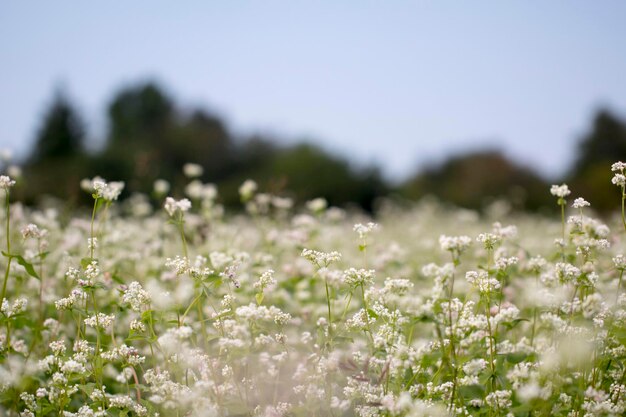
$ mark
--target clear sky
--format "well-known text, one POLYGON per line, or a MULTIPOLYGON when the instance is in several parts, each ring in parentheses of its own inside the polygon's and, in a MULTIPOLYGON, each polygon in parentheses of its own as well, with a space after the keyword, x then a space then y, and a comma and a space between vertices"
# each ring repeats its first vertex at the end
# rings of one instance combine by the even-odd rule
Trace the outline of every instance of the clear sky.
POLYGON ((237 133, 272 132, 287 141, 308 138, 361 163, 377 162, 391 178, 401 178, 429 161, 437 161, 450 154, 493 145, 547 175, 559 175, 571 161, 576 139, 588 129, 593 111, 603 105, 626 117, 626 1, 298 1, 294 0, 274 1, 35 1, 21 0, 0 2, 0 145, 24 156, 56 86, 63 85, 80 108, 92 136, 103 136, 106 106, 116 90, 124 85, 146 79, 159 80, 182 105, 201 105, 225 117, 231 129, 237 133))

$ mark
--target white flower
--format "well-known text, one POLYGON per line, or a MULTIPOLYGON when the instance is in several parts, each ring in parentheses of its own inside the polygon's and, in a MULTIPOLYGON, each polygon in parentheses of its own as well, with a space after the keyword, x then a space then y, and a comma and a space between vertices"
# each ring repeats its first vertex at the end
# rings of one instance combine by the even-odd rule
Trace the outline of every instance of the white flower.
POLYGON ((619 161, 612 164, 611 169, 614 172, 623 172, 626 167, 626 163, 619 161))
POLYGON ((571 192, 566 184, 561 184, 563 185, 552 185, 550 191, 551 194, 557 197, 562 198, 568 196, 571 192))
POLYGON ((156 179, 153 185, 153 189, 156 194, 161 195, 165 194, 170 190, 170 186, 169 182, 163 179, 156 179))
POLYGON ((248 179, 239 187, 239 192, 240 196, 243 201, 248 201, 253 195, 256 191, 258 187, 256 183, 252 180, 248 179))
POLYGON ((443 250, 453 252, 460 253, 467 249, 471 245, 472 241, 471 237, 465 236, 458 236, 450 237, 452 236, 441 235, 439 238, 439 243, 442 249, 443 250))
POLYGON ((372 222, 368 222, 368 223, 364 225, 360 223, 354 225, 353 230, 358 234, 360 239, 364 239, 370 233, 374 230, 378 228, 378 224, 372 222))
POLYGON ((109 315, 103 313, 99 313, 96 315, 90 316, 83 321, 88 326, 95 328, 98 328, 106 330, 114 323, 115 317, 113 314, 109 315))
POLYGON ((150 298, 149 294, 145 291, 139 283, 135 281, 130 284, 123 294, 122 298, 122 302, 130 304, 132 310, 139 312, 142 306, 146 305, 150 302, 150 298))
POLYGON ((47 230, 43 229, 38 229, 40 228, 36 225, 31 223, 21 229, 21 233, 24 239, 26 239, 30 237, 37 239, 39 239, 45 237, 47 233, 47 230))
POLYGON ((370 270, 350 268, 344 272, 342 279, 344 283, 352 287, 357 287, 361 285, 369 285, 373 283, 374 276, 375 270, 370 270))
POLYGON ((494 278, 490 278, 486 271, 480 270, 482 271, 468 271, 466 274, 466 280, 473 286, 478 289, 480 293, 487 293, 492 292, 500 288, 500 282, 494 278))
POLYGON ((190 178, 198 177, 202 175, 204 171, 202 166, 198 164, 192 163, 188 163, 183 166, 183 171, 184 175, 190 178))
POLYGON ((170 216, 174 216, 175 213, 180 211, 182 213, 187 212, 191 207, 191 202, 185 198, 177 201, 171 197, 167 197, 165 201, 164 208, 170 216))
POLYGON ((7 190, 13 186, 17 183, 8 176, 4 175, 0 175, 0 188, 7 190))
POLYGON ((117 200, 123 189, 126 184, 123 182, 119 182, 113 181, 108 183, 103 179, 99 177, 96 177, 91 180, 83 180, 80 185, 85 189, 89 190, 90 188, 93 192, 95 198, 103 198, 104 200, 111 201, 117 200))
POLYGON ((573 208, 581 208, 590 206, 590 203, 583 198, 579 198, 581 197, 575 199, 573 204, 572 205, 573 208))
POLYGON ((322 212, 327 208, 328 204, 328 202, 323 198, 315 198, 315 199, 308 201, 306 204, 307 209, 314 213, 318 213, 322 212))
POLYGON ((258 281, 254 284, 254 288, 261 291, 270 286, 276 284, 276 281, 273 276, 274 272, 272 269, 265 271, 260 277, 258 281))
POLYGON ((626 186, 626 177, 624 174, 618 173, 616 174, 615 174, 611 181, 614 185, 622 187, 626 186))
POLYGON ((481 243, 483 243, 484 247, 487 249, 492 249, 496 246, 495 245, 501 242, 502 238, 500 235, 489 233, 483 233, 478 236, 476 240, 481 243))
POLYGON ((329 266, 330 264, 337 261, 341 259, 341 254, 335 251, 329 252, 324 252, 308 249, 303 249, 301 256, 308 260, 317 266, 320 267, 324 266, 325 267, 329 266))
POLYGON ((7 298, 3 299, 1 304, 0 311, 7 317, 11 317, 16 315, 25 311, 28 301, 25 297, 20 297, 14 301, 12 305, 9 305, 7 298))

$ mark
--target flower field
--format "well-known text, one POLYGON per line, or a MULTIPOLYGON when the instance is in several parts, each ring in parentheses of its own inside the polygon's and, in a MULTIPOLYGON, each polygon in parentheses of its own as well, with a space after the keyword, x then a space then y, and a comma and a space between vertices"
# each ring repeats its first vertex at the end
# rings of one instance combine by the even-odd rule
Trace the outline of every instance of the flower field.
POLYGON ((191 179, 184 200, 168 197, 168 183, 157 182, 154 197, 137 195, 117 202, 124 185, 96 178, 80 184, 93 196, 93 211, 72 213, 49 207, 29 208, 11 200, 14 183, 8 176, 0 176, 0 194, 6 195, 6 206, 0 212, 3 286, 0 320, 0 416, 336 416, 622 416, 626 410, 626 296, 623 279, 626 262, 626 225, 623 212, 626 163, 613 164, 616 216, 598 219, 587 201, 565 185, 551 187, 555 206, 551 216, 510 213, 505 202, 494 203, 483 215, 425 200, 409 208, 384 203, 375 218, 331 207, 319 198, 298 209, 288 198, 261 193, 254 181, 247 181, 239 188, 244 211, 224 212, 215 187, 191 179), (160 202, 155 211, 149 198, 160 202))

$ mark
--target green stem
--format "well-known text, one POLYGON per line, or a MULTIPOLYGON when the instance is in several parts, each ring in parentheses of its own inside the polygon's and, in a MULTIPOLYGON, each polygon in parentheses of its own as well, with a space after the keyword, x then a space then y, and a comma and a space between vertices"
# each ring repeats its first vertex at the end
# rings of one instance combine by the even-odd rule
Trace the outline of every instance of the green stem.
POLYGON ((188 259, 188 251, 186 239, 184 231, 184 215, 182 211, 181 211, 179 215, 178 227, 180 234, 182 242, 183 247, 183 251, 184 257, 188 259))
POLYGON ((11 252, 10 239, 10 205, 9 192, 7 188, 5 191, 6 225, 5 224, 6 232, 6 242, 8 257, 8 261, 3 283, 2 292, 0 299, 0 303, 5 299, 8 280, 10 268, 12 260, 11 252))
POLYGON ((94 225, 96 212, 97 210, 98 198, 95 198, 92 213, 90 225, 90 234, 91 242, 89 250, 90 248, 90 257, 93 261, 94 255, 95 246, 94 237, 94 225))
POLYGON ((327 302, 328 313, 329 331, 330 333, 330 329, 332 328, 331 306, 330 299, 330 294, 327 280, 325 277, 325 286, 327 302))
POLYGON ((626 231, 626 213, 625 209, 626 191, 626 187, 623 186, 622 189, 621 211, 622 220, 625 231, 626 231))
POLYGON ((362 282, 360 286, 361 287, 361 291, 363 304, 364 305, 366 322, 367 330, 368 333, 372 344, 372 349, 373 347, 374 343, 372 331, 371 329, 369 316, 368 307, 365 296, 364 291, 364 286, 362 282))
POLYGON ((350 305, 353 296, 353 292, 350 292, 349 295, 348 301, 344 309, 341 317, 341 321, 343 321, 344 320, 350 305))
POLYGON ((560 202, 561 208, 561 213, 562 233, 562 238, 561 255, 562 259, 565 259, 565 203, 564 200, 561 204, 560 202))
POLYGON ((616 304, 619 300, 619 298, 622 282, 624 273, 624 269, 622 269, 621 268, 620 273, 618 284, 616 295, 616 304))

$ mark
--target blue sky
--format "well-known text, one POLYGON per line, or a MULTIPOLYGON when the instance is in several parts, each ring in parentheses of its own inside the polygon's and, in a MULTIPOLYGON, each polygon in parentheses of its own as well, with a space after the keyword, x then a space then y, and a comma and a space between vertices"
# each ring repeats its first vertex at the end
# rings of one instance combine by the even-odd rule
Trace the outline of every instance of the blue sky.
POLYGON ((626 2, 614 1, 286 1, 148 1, 73 1, 43 2, 25 1, 0 3, 0 145, 24 156, 56 86, 63 85, 80 108, 92 136, 102 136, 106 126, 105 108, 115 91, 125 85, 147 79, 159 80, 183 106, 201 105, 223 116, 236 133, 271 132, 286 141, 311 139, 360 163, 378 163, 391 178, 401 178, 423 165, 466 150, 494 146, 547 175, 559 175, 571 161, 577 138, 588 129, 593 111, 603 105, 626 117, 626 2))

